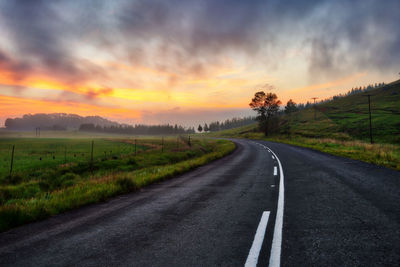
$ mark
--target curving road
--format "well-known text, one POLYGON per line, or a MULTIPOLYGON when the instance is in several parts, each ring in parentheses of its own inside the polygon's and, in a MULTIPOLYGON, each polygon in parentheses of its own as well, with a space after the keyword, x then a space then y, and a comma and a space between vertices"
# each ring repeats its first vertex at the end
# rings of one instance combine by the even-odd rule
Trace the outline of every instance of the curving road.
POLYGON ((399 266, 400 259, 400 172, 303 148, 263 141, 235 140, 237 148, 231 155, 173 179, 150 186, 138 192, 121 196, 104 203, 87 206, 40 222, 31 224, 0 234, 0 266, 243 266, 266 265, 299 266, 384 266, 399 266), (277 204, 281 195, 281 205, 277 204))

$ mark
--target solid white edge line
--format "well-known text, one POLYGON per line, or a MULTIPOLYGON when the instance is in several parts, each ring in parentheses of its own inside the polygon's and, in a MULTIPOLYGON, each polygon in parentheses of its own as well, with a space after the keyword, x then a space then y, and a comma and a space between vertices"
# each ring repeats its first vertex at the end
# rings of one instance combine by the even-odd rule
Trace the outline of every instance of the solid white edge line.
MULTIPOLYGON (((263 145, 264 148, 268 149, 268 151, 274 155, 279 165, 280 174, 279 191, 278 202, 275 222, 273 238, 270 256, 269 265, 271 267, 280 267, 281 254, 282 236, 283 223, 284 199, 284 175, 282 165, 279 159, 275 153, 268 147, 263 145)), ((260 144, 260 143, 252 141, 255 143, 260 144)))
POLYGON ((262 215, 261 219, 255 234, 253 242, 246 261, 245 266, 246 267, 253 267, 257 266, 258 259, 263 242, 270 213, 269 211, 264 211, 262 215))
POLYGON ((277 174, 277 166, 274 166, 274 170, 273 175, 276 176, 277 174))
POLYGON ((273 238, 270 257, 269 264, 270 267, 280 267, 281 254, 282 234, 283 222, 284 200, 284 175, 282 166, 280 160, 274 152, 268 148, 275 157, 279 165, 280 176, 279 189, 278 203, 276 215, 273 238))

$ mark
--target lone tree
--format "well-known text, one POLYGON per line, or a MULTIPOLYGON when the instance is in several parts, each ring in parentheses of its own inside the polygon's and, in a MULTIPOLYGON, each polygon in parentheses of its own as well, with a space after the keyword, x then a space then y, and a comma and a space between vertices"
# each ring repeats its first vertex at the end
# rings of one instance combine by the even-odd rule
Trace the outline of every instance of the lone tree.
POLYGON ((203 129, 201 125, 199 123, 198 130, 197 128, 198 132, 202 132, 203 129))
POLYGON ((291 99, 287 102, 287 103, 285 107, 285 113, 288 114, 295 112, 299 109, 298 108, 295 102, 291 99))
POLYGON ((257 92, 249 105, 252 109, 258 113, 258 115, 256 118, 259 122, 260 130, 264 131, 265 135, 268 135, 272 127, 273 120, 272 120, 274 116, 278 113, 279 107, 281 103, 276 94, 272 93, 267 93, 267 94, 262 91, 257 92))

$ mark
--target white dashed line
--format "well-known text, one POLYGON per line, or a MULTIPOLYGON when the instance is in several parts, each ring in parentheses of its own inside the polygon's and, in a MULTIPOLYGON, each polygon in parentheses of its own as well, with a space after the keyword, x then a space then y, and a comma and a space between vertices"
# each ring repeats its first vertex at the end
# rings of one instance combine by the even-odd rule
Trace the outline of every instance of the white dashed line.
POLYGON ((257 266, 258 259, 262 245, 264 238, 268 221, 270 212, 268 211, 264 211, 254 237, 253 243, 248 255, 245 265, 245 267, 250 267, 257 266))
POLYGON ((277 166, 274 166, 274 170, 273 175, 276 176, 277 174, 277 166))

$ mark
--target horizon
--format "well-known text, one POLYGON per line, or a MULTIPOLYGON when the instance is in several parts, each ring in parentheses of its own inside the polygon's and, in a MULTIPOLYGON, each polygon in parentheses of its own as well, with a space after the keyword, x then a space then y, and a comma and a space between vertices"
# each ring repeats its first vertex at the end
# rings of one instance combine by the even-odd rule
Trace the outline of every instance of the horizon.
POLYGON ((290 99, 303 104, 315 96, 322 99, 346 92, 352 88, 383 82, 388 83, 398 80, 400 68, 400 29, 396 23, 400 1, 282 1, 253 1, 245 3, 241 1, 187 1, 183 3, 172 1, 67 1, 62 0, 57 2, 34 1, 0 2, 0 127, 4 126, 5 118, 17 118, 29 113, 69 113, 84 116, 99 116, 120 123, 131 124, 175 124, 192 127, 209 122, 255 115, 248 105, 256 91, 273 91, 284 104, 290 99))

